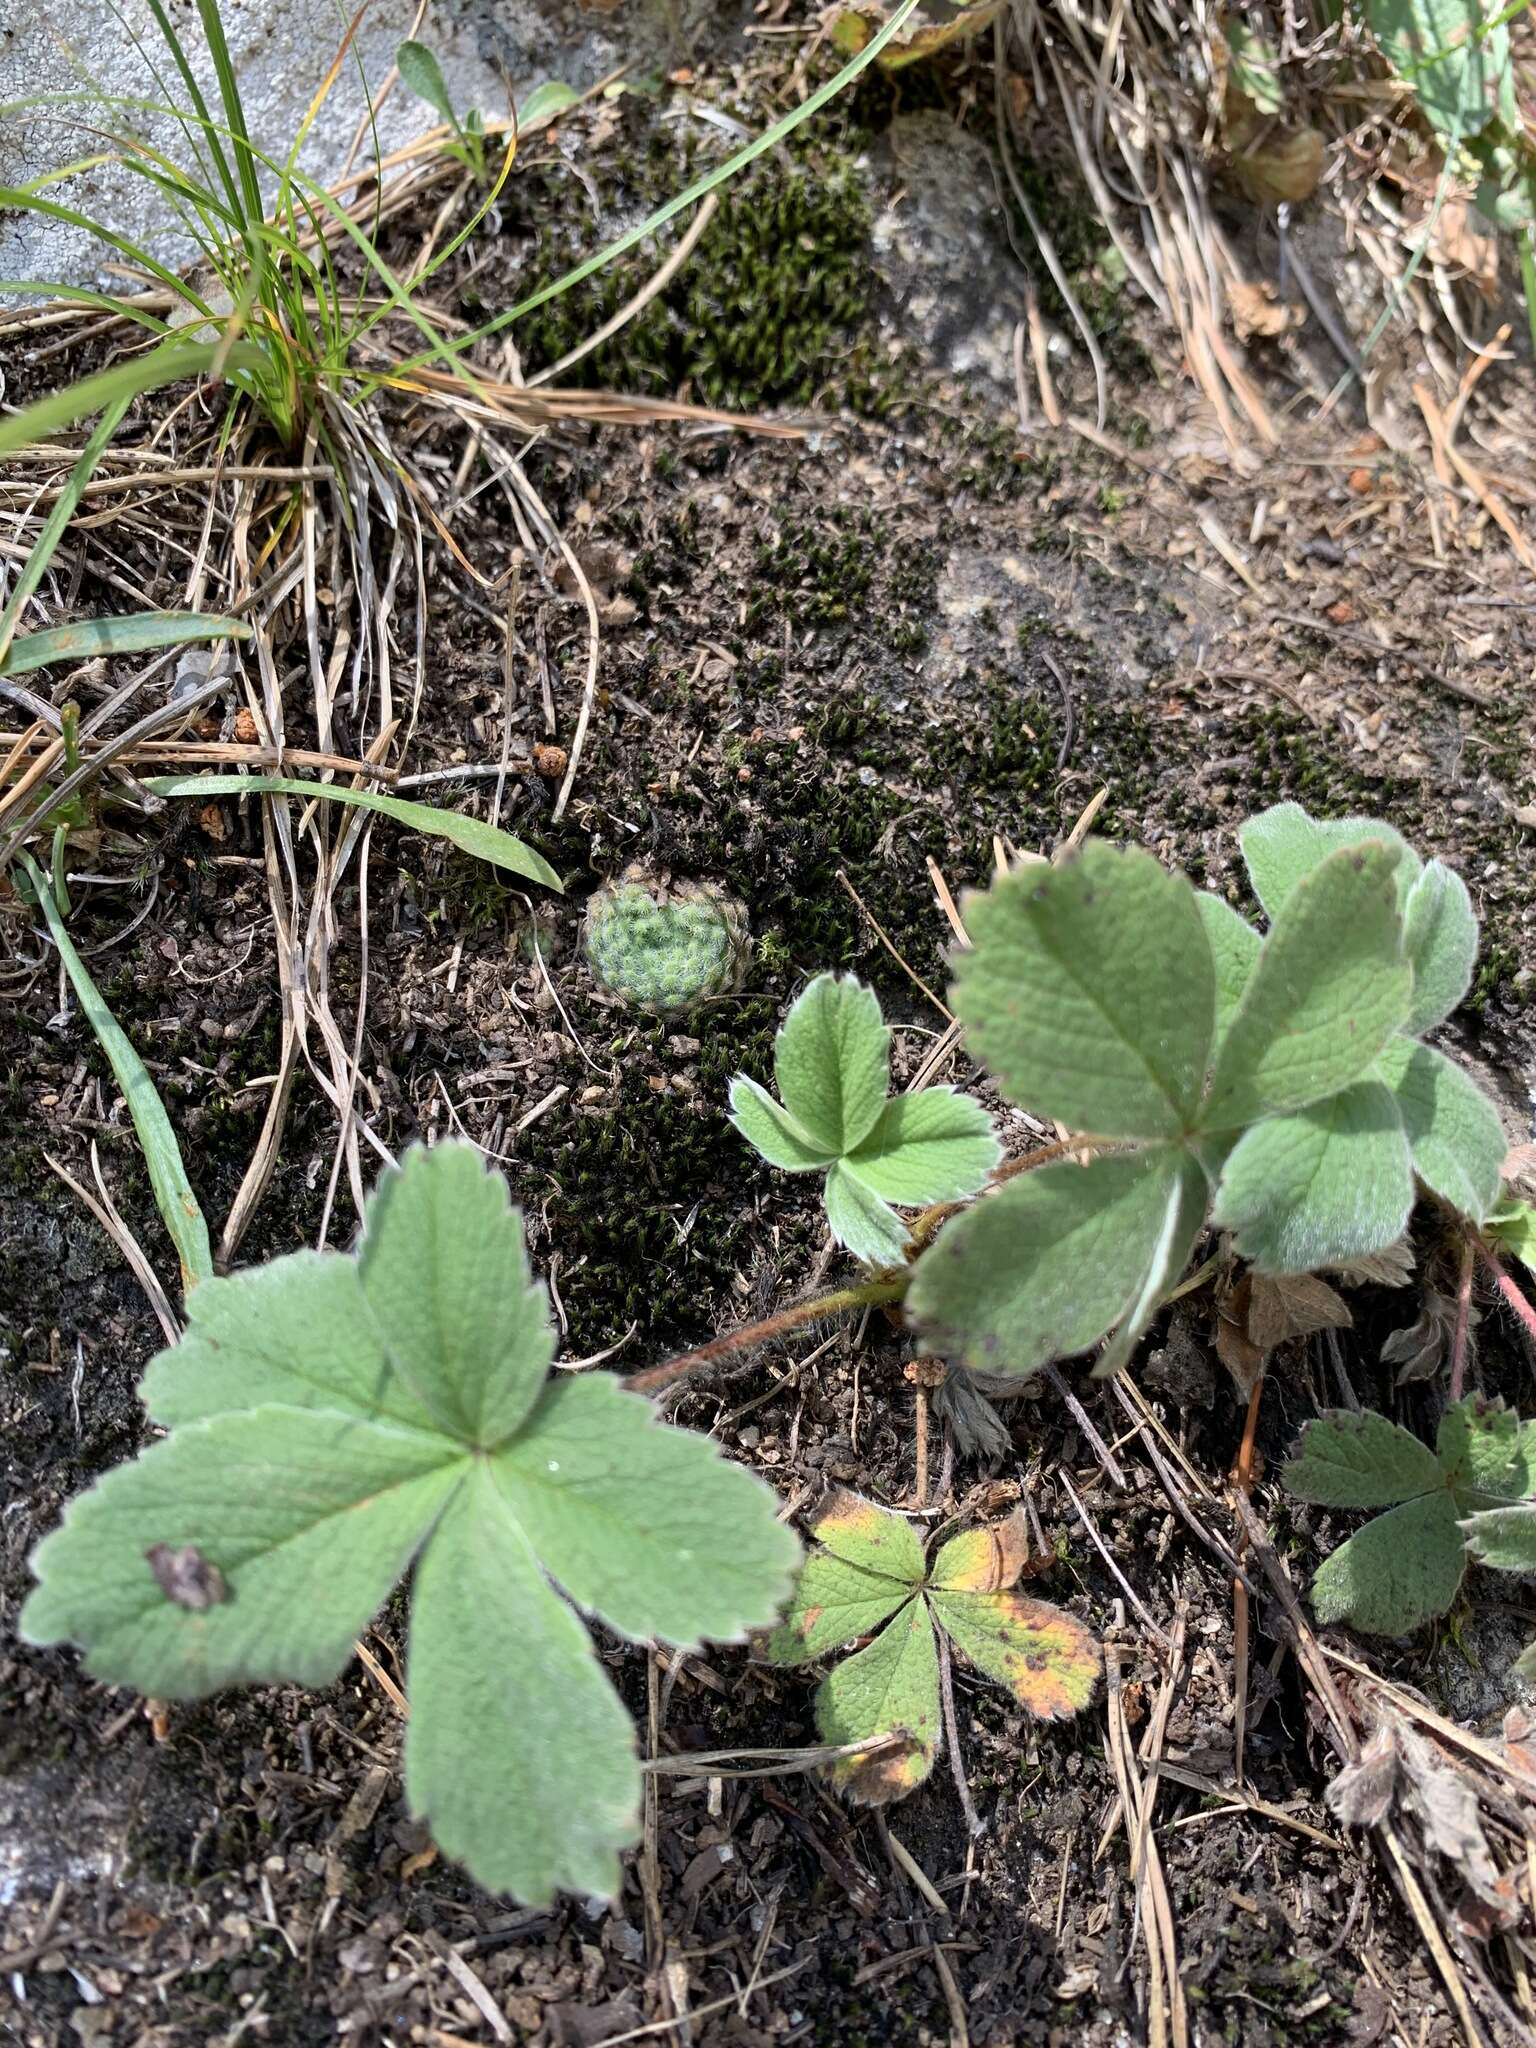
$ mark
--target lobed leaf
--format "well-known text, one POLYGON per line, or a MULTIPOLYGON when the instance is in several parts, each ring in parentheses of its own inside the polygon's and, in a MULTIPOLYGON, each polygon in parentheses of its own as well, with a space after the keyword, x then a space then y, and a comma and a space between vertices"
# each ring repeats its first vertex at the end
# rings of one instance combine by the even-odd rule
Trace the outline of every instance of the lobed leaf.
POLYGON ((941 1730, 938 1661, 932 1626, 923 1599, 914 1595, 867 1648, 835 1665, 816 1695, 816 1725, 824 1743, 840 1745, 898 1732, 908 1738, 906 1747, 893 1755, 871 1760, 856 1756, 833 1765, 831 1780, 858 1803, 880 1804, 904 1795, 930 1774, 941 1730))
POLYGON ((1381 821, 1358 817, 1335 820, 1314 819, 1293 801, 1275 805, 1247 820, 1239 830, 1239 844, 1256 895, 1272 925, 1298 884, 1336 850, 1372 842, 1386 845, 1394 851, 1397 899, 1403 909, 1420 868, 1419 857, 1393 827, 1381 821))
POLYGON ((827 1169, 836 1157, 813 1142, 789 1113, 761 1085, 740 1074, 733 1079, 730 1090, 731 1121, 735 1128, 771 1165, 792 1172, 827 1169))
POLYGON ((377 1335, 394 1365, 445 1434, 486 1449, 503 1441, 524 1421, 538 1397, 553 1357, 554 1343, 542 1287, 531 1278, 519 1216, 500 1176, 490 1173, 472 1146, 456 1145, 434 1149, 412 1146, 397 1169, 385 1173, 366 1204, 359 1265, 361 1289, 377 1335))
POLYGON ((40 1544, 32 1561, 39 1583, 23 1609, 19 1630, 30 1643, 80 1642, 92 1676, 162 1698, 197 1698, 232 1684, 292 1680, 315 1687, 333 1680, 467 1471, 461 1451, 437 1436, 329 1412, 263 1406, 190 1424, 105 1476, 67 1508, 63 1524, 40 1544), (160 1545, 192 1548, 223 1580, 225 1596, 200 1609, 179 1604, 164 1591, 146 1554, 160 1545))
POLYGON ((959 1592, 992 1593, 1013 1587, 1029 1559, 1030 1538, 1028 1520, 1021 1506, 1002 1521, 968 1529, 948 1539, 938 1550, 929 1579, 932 1589, 959 1592))
POLYGON ((950 1223, 916 1264, 906 1303, 928 1346, 977 1370, 1025 1377, 1054 1360, 1086 1350, 1147 1297, 1149 1275, 1170 1240, 1170 1217, 1185 1201, 1191 1162, 1172 1147, 1143 1153, 1103 1155, 1084 1167, 1062 1162, 1016 1177, 950 1223))
POLYGON ((141 1398, 154 1419, 171 1427, 264 1404, 333 1410, 363 1420, 386 1420, 429 1431, 436 1427, 432 1414, 390 1360, 367 1307, 354 1257, 301 1251, 230 1277, 206 1280, 187 1299, 189 1325, 180 1342, 152 1358, 140 1388, 141 1398))
POLYGON ((974 1666, 1006 1687, 1027 1710, 1041 1719, 1062 1719, 1083 1710, 1093 1696, 1102 1663, 1099 1647, 1091 1633, 1066 1611, 1007 1590, 990 1593, 935 1590, 929 1595, 936 1619, 974 1666))
POLYGON ((1376 1508, 1398 1504, 1444 1486, 1440 1458, 1414 1435, 1372 1410, 1330 1410, 1306 1425, 1299 1452, 1286 1463, 1283 1475, 1285 1487, 1297 1499, 1332 1508, 1376 1508))
POLYGON ((1171 873, 1146 852, 1089 841, 1076 858, 1060 867, 1016 869, 967 902, 966 919, 974 946, 956 957, 952 1002, 970 1043, 1014 1102, 1080 1130, 1112 1138, 1165 1138, 1181 1135, 1193 1126, 1215 1028, 1215 968, 1194 893, 1182 875, 1171 873))
POLYGON ((605 1675, 583 1624, 548 1584, 486 1466, 479 1462, 438 1525, 416 1569, 410 1629, 405 1784, 411 1812, 427 1821, 441 1850, 464 1863, 485 1887, 542 1905, 560 1888, 588 1896, 617 1896, 620 1879, 618 1852, 639 1839, 641 1785, 631 1719, 605 1675))
POLYGON ((1501 1402, 1489 1402, 1471 1395, 1447 1408, 1441 1419, 1435 1448, 1446 1481, 1463 1513, 1516 1502, 1536 1492, 1536 1422, 1525 1423, 1501 1402))
POLYGON ((1322 1622, 1346 1621, 1364 1632, 1400 1636, 1449 1611, 1464 1577, 1466 1556, 1456 1508, 1448 1492, 1440 1488, 1377 1516, 1331 1553, 1317 1571, 1312 1586, 1313 1607, 1322 1622))
POLYGON ((810 1141, 834 1156, 853 1151, 870 1133, 885 1104, 889 1088, 889 1031, 883 1022, 877 997, 853 977, 822 974, 812 981, 795 1002, 775 1039, 775 1076, 783 1103, 810 1141))
POLYGON ((887 1100, 870 1133, 845 1159, 846 1168, 872 1193, 890 1203, 911 1207, 961 1199, 982 1188, 1001 1157, 989 1115, 978 1101, 949 1087, 933 1087, 887 1100))
POLYGON ((913 1586, 922 1583, 926 1570, 921 1535, 906 1518, 840 1486, 834 1490, 806 1526, 816 1542, 841 1560, 913 1586))
POLYGON ((1392 1091, 1411 1152, 1413 1170, 1431 1191, 1474 1222, 1483 1223, 1498 1202, 1502 1188, 1502 1167, 1507 1148, 1502 1122, 1493 1102, 1460 1067, 1433 1049, 1399 1036, 1390 1042, 1379 1057, 1374 1070, 1392 1091))
POLYGON ((1410 1219, 1414 1192, 1408 1145, 1392 1094, 1381 1082, 1366 1079, 1307 1109, 1258 1121, 1244 1133, 1223 1166, 1212 1219, 1234 1233, 1238 1251, 1264 1274, 1299 1274, 1381 1251, 1398 1240, 1410 1219))
POLYGON ((1471 1555, 1478 1561, 1497 1568, 1536 1573, 1536 1503, 1527 1503, 1478 1512, 1465 1519, 1461 1525, 1471 1555))
POLYGON ((1261 935, 1225 900, 1209 892, 1198 891, 1195 898, 1213 957, 1215 973, 1217 1035, 1224 1033, 1239 1004, 1262 947, 1261 935))
POLYGON ((798 1577, 793 1598, 781 1624, 768 1639, 765 1652, 771 1661, 784 1667, 807 1663, 861 1635, 872 1633, 913 1595, 913 1587, 877 1572, 860 1567, 821 1549, 809 1554, 798 1577))
POLYGON ((909 1231, 889 1205, 871 1190, 846 1160, 837 1160, 828 1170, 824 1190, 824 1203, 829 1225, 837 1241, 859 1258, 876 1267, 898 1267, 905 1258, 909 1243, 909 1231))
POLYGON ((775 1496, 751 1471, 725 1460, 707 1436, 661 1424, 647 1399, 623 1389, 611 1374, 591 1372, 550 1381, 517 1436, 494 1452, 487 1462, 498 1492, 533 1553, 570 1597, 631 1638, 658 1636, 684 1646, 742 1638, 747 1629, 771 1623, 789 1595, 800 1546, 792 1532, 775 1518, 775 1496))
POLYGON ((1278 913, 1221 1047, 1201 1121, 1210 1130, 1228 1130, 1321 1101, 1361 1078, 1406 1016, 1412 985, 1411 970, 1402 955, 1401 926, 1393 877, 1398 858, 1396 848, 1373 841, 1337 849, 1294 885, 1278 913))
POLYGON ((1477 955, 1478 925, 1463 878, 1435 859, 1420 872, 1407 901, 1404 923, 1404 945, 1414 976, 1413 996, 1403 1031, 1417 1038, 1445 1021, 1461 1002, 1471 985, 1477 955))

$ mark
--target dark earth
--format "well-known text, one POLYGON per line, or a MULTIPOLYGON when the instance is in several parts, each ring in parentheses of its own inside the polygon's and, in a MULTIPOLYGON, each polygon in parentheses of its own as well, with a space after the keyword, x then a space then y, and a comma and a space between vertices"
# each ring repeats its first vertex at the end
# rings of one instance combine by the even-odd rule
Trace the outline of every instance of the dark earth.
MULTIPOLYGON (((461 1131, 507 1172, 561 1310, 563 1354, 632 1371, 792 1300, 833 1266, 812 1189, 757 1162, 722 1120, 731 1075, 769 1076, 774 1028, 811 972, 856 968, 899 1023, 898 1081, 941 1033, 947 928, 929 863, 957 896, 992 871, 996 842, 1048 853, 1101 790, 1096 831, 1143 845, 1242 902, 1235 825, 1282 796, 1325 814, 1378 813, 1461 869, 1485 923, 1479 981, 1446 1038, 1500 1093, 1514 1142, 1531 1138, 1531 801, 1529 581, 1470 501, 1453 503, 1432 546, 1421 476, 1346 407, 1263 461, 1225 448, 1168 335, 1095 269, 1102 240, 1047 121, 1032 176, 1111 355, 1106 439, 1019 422, 1005 366, 1024 286, 990 186, 932 176, 955 107, 990 106, 990 80, 967 58, 918 85, 870 85, 733 191, 693 261, 653 309, 582 368, 583 381, 810 422, 799 440, 684 428, 564 428, 527 459, 604 606, 602 689, 568 813, 558 827, 532 744, 569 746, 584 666, 583 607, 556 579, 527 578, 503 818, 566 878, 560 901, 381 821, 371 839, 364 1070, 370 1123, 388 1146, 461 1131), (757 950, 743 993, 661 1025, 603 1003, 575 948, 584 895, 634 859, 724 886, 748 906, 757 950), (989 253, 927 305, 882 232, 907 204, 912 234, 940 250, 957 216, 989 253), (1201 524, 1240 543, 1241 581, 1201 524)), ((1102 1633, 1119 1679, 1078 1721, 1042 1728, 984 1680, 958 1673, 961 1750, 984 1833, 969 1842, 949 1770, 883 1813, 843 1805, 811 1775, 660 1774, 653 1835, 616 1900, 518 1911, 435 1857, 399 1786, 404 1603, 380 1616, 361 1662, 323 1695, 276 1689, 161 1710, 84 1680, 74 1654, 0 1646, 0 2038, 22 2044, 451 2043, 1104 2044, 1159 2039, 1106 1720, 1111 1708, 1181 1774, 1161 1779, 1155 1823, 1193 2041, 1247 2044, 1461 2039, 1437 1971, 1378 1856, 1322 1804, 1337 1759, 1264 1603, 1254 1617, 1244 1790, 1234 1796, 1233 1587, 1218 1555, 1179 1516, 1123 1402, 1076 1366, 1068 1372, 1115 1470, 1048 1387, 1006 1407, 1013 1448, 994 1470, 933 1445, 932 1516, 1024 1492, 1058 1560, 1035 1587, 1102 1633)), ((0 1531, 7 1616, 27 1591, 27 1555, 71 1497, 146 1439, 134 1388, 160 1331, 120 1255, 44 1159, 89 1182, 92 1144, 115 1202, 167 1284, 173 1267, 122 1101, 45 943, 7 898, 0 1034, 0 1531)), ((276 1064, 281 1002, 254 806, 228 801, 128 822, 86 861, 72 929, 165 1098, 205 1211, 221 1223, 257 1141, 276 1064)), ((918 1480, 911 1340, 882 1319, 821 1327, 690 1382, 670 1404, 802 1506, 831 1480, 906 1505, 918 1480)), ((667 92, 602 111, 580 169, 529 168, 436 297, 472 320, 612 232, 719 148, 706 127, 664 120, 667 92)), ((601 1640, 648 1747, 664 1755, 810 1743, 812 1676, 776 1672, 743 1648, 672 1657, 601 1640)), ((1507 1665, 1536 1629, 1528 1588, 1475 1573, 1449 1622, 1402 1643, 1338 1641, 1364 1662, 1490 1736, 1519 1692, 1507 1665)), ((410 769, 496 762, 503 740, 503 640, 446 549, 427 556, 431 666, 410 769)), ((1246 1404, 1213 1353, 1208 1293, 1165 1316, 1133 1377, 1207 1491, 1198 1517, 1230 1543, 1225 1494, 1246 1404)), ((317 1241, 331 1172, 336 1113, 302 1070, 275 1175, 239 1253, 244 1263, 317 1241)), ((1395 1388, 1379 1344, 1448 1283, 1437 1222, 1421 1213, 1411 1288, 1356 1287, 1341 1356, 1359 1399, 1432 1429, 1436 1386, 1395 1388)), ((1274 1361, 1257 1441, 1272 1470, 1308 1414, 1340 1397, 1325 1349, 1274 1361)), ((517 329, 530 373, 620 307, 649 271, 645 260, 517 329)), ((1255 1501, 1299 1586, 1344 1526, 1259 1481, 1255 1501)), ((1474 1383, 1531 1404, 1531 1361, 1512 1322, 1484 1298, 1474 1383)), ((500 574, 519 539, 496 492, 460 507, 454 533, 482 573, 500 574)), ((784 55, 725 53, 721 99, 760 126, 784 55)), ((330 997, 349 1032, 361 988, 356 873, 346 878, 330 997)), ((1277 411, 1310 388, 1279 342, 1251 352, 1277 411)), ((1529 418, 1530 364, 1507 363, 1479 397, 1529 418)), ((1092 419, 1087 364, 1068 350, 1056 369, 1070 412, 1092 419)), ((152 579, 154 535, 125 521, 112 542, 152 579)), ((489 783, 467 779, 424 794, 485 815, 489 783)), ((87 565, 72 594, 81 613, 116 604, 87 565)), ((344 1244, 356 1221, 343 1171, 328 1240, 344 1244)), ((961 169, 985 162, 989 123, 975 118, 961 169)), ((398 262, 422 222, 392 228, 398 262)))

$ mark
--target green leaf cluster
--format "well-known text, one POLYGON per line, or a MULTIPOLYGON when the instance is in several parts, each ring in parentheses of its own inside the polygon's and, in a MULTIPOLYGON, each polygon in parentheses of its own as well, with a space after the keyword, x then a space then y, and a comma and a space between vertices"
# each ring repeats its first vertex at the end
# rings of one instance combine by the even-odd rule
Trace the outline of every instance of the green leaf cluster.
POLYGON ((164 1698, 196 1698, 233 1683, 329 1683, 401 1576, 412 1573, 405 1790, 442 1848, 489 1888, 541 1903, 558 1887, 589 1894, 617 1891, 619 1851, 637 1838, 641 1788, 633 1727, 596 1654, 578 1608, 630 1638, 738 1640, 779 1613, 799 1552, 769 1489, 700 1436, 659 1424, 650 1405, 603 1372, 550 1376, 554 1345, 545 1296, 529 1270, 518 1213, 471 1146, 413 1149, 372 1194, 357 1255, 299 1253, 193 1290, 185 1339, 152 1361, 141 1390, 150 1415, 171 1433, 78 1498, 32 1560, 39 1581, 20 1618, 28 1642, 82 1644, 93 1676, 164 1698))
POLYGON ((999 1147, 981 1105, 947 1086, 891 1096, 890 1035, 874 993, 853 978, 823 974, 810 983, 792 1007, 775 1041, 775 1075, 780 1099, 743 1075, 730 1086, 731 1119, 740 1133, 772 1164, 790 1172, 822 1172, 827 1217, 838 1243, 873 1266, 900 1265, 908 1248, 908 1233, 896 1210, 964 1198, 983 1186, 999 1160, 999 1147))
POLYGON ((941 1695, 936 1630, 941 1631, 977 1670, 1003 1684, 1028 1711, 1045 1720, 1070 1716, 1090 1703, 1102 1661, 1092 1633, 1067 1612, 1014 1591, 1027 1557, 1026 1525, 1021 1510, 1000 1525, 965 1530, 942 1543, 930 1563, 916 1529, 901 1516, 840 1488, 831 1495, 809 1526, 817 1544, 801 1570, 790 1609, 766 1646, 773 1661, 791 1667, 811 1662, 864 1635, 874 1639, 834 1667, 817 1690, 815 1710, 818 1733, 830 1745, 870 1744, 833 1764, 832 1780, 856 1802, 881 1803, 904 1796, 929 1776, 941 1736, 941 1695))
POLYGON ((1231 1233, 1238 1251, 1264 1274, 1296 1274, 1355 1261, 1391 1246, 1407 1227, 1417 1180, 1477 1223, 1497 1202, 1505 1141, 1495 1107, 1452 1061, 1419 1042, 1465 995, 1475 962, 1478 927, 1464 883, 1439 861, 1424 864, 1391 826, 1364 818, 1322 822, 1285 803, 1248 821, 1240 845, 1269 928, 1262 935, 1226 904, 1139 851, 1090 842, 1066 864, 1016 869, 965 906, 972 946, 956 956, 952 1002, 968 1041, 1013 1101, 1084 1136, 1097 1156, 1020 1174, 949 1224, 917 1265, 907 1303, 928 1343, 976 1370, 1021 1376, 1114 1334, 1099 1370, 1123 1366, 1210 1219, 1231 1233))
POLYGON ((1536 1422, 1523 1422, 1504 1406, 1471 1396, 1446 1409, 1433 1451, 1408 1431, 1373 1411, 1328 1411, 1307 1426, 1297 1454, 1285 1466, 1282 1479, 1290 1494, 1309 1503, 1338 1509, 1386 1509, 1331 1553, 1313 1578, 1312 1601, 1321 1621, 1344 1621, 1365 1632, 1401 1635, 1449 1611, 1464 1579, 1468 1556, 1508 1569, 1536 1571, 1536 1422))

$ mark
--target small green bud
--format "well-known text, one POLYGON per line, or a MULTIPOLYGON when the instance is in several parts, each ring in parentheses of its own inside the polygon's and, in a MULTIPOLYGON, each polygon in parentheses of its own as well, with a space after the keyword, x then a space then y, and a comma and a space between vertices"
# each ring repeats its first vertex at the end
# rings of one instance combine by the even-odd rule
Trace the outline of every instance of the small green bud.
POLYGON ((744 907, 714 884, 683 881, 676 883, 637 864, 594 892, 588 902, 582 943, 593 977, 602 989, 634 1007, 661 1016, 678 1013, 738 988, 752 951, 744 907))

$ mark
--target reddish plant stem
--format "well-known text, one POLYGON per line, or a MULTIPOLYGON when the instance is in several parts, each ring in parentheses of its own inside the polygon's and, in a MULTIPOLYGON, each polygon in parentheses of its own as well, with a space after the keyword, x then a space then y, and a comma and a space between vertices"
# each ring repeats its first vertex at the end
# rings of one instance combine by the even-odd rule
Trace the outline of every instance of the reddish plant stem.
POLYGON ((624 1384, 630 1390, 654 1395, 704 1367, 775 1340, 799 1328, 839 1313, 898 1300, 907 1292, 911 1273, 902 1272, 827 1293, 783 1310, 756 1323, 728 1332, 689 1352, 628 1377, 624 1384))
POLYGON ((1456 1299, 1456 1315, 1452 1343, 1449 1400, 1453 1405, 1462 1398, 1469 1351, 1471 1297, 1476 1247, 1473 1238, 1469 1233, 1462 1242, 1456 1299))
POLYGON ((1536 1341, 1536 1310, 1487 1245, 1478 1240, 1476 1250, 1493 1278, 1503 1298, 1519 1319, 1532 1339, 1536 1341))

